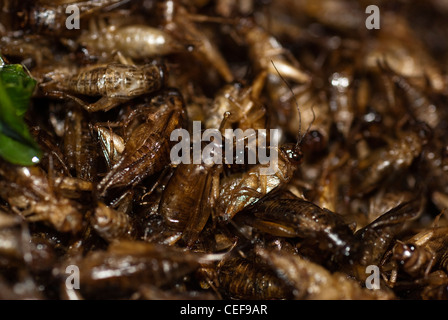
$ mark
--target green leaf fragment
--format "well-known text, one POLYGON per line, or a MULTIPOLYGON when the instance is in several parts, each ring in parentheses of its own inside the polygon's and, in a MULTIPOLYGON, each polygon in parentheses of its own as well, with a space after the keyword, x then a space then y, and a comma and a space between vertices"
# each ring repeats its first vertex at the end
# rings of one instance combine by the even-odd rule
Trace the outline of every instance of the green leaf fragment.
POLYGON ((36 81, 31 77, 25 71, 21 65, 13 64, 5 64, 0 57, 0 156, 8 161, 12 163, 26 166, 36 164, 43 155, 37 144, 33 139, 24 120, 24 115, 28 108, 32 94, 36 85, 36 81))
POLYGON ((21 143, 5 135, 0 133, 0 155, 6 160, 14 164, 25 166, 29 166, 34 165, 39 162, 41 156, 41 152, 40 150, 21 143))

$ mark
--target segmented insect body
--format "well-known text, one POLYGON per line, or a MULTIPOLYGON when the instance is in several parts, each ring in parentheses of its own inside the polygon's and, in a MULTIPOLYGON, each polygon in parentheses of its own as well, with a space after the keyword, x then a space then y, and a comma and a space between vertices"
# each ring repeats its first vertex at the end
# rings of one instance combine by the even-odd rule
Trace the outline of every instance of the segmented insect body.
POLYGON ((254 203, 275 189, 289 182, 302 159, 302 153, 299 144, 286 144, 271 152, 278 151, 278 160, 276 164, 273 164, 274 173, 266 172, 271 164, 257 164, 244 173, 236 173, 222 179, 221 186, 221 191, 216 203, 216 211, 217 215, 221 220, 226 221, 230 220, 239 212, 248 206, 254 203))
POLYGON ((226 60, 221 53, 214 41, 193 22, 187 9, 177 1, 168 0, 157 3, 158 14, 163 17, 163 24, 166 31, 173 35, 174 38, 179 38, 182 43, 188 43, 193 44, 192 55, 199 61, 205 61, 213 67, 226 82, 232 82, 234 78, 226 60))
POLYGON ((78 70, 72 70, 66 67, 61 67, 49 72, 43 69, 38 71, 40 81, 39 86, 41 90, 45 95, 58 97, 58 98, 65 97, 70 98, 85 108, 88 112, 103 111, 107 111, 135 97, 151 93, 160 89, 164 86, 166 79, 166 73, 164 65, 158 62, 141 66, 133 65, 122 56, 118 56, 123 63, 111 63, 107 65, 94 65, 78 70), (85 102, 75 95, 82 95, 96 97, 101 97, 98 101, 91 103, 85 102))
POLYGON ((365 267, 369 265, 379 265, 389 247, 393 244, 394 239, 409 226, 407 223, 416 219, 420 216, 423 210, 423 202, 420 198, 411 201, 405 202, 388 211, 372 222, 355 233, 356 240, 362 243, 361 254, 359 260, 359 270, 355 272, 360 280, 364 281, 366 277, 365 272, 365 267))
POLYGON ((278 72, 284 77, 295 81, 298 83, 306 83, 310 81, 310 77, 306 72, 302 70, 298 63, 284 47, 280 43, 276 38, 272 36, 259 26, 257 26, 251 19, 240 19, 239 25, 237 26, 238 30, 243 36, 249 47, 249 55, 255 65, 254 68, 257 72, 267 71, 268 75, 277 77, 278 72))
POLYGON ((300 256, 275 250, 268 250, 257 247, 256 252, 274 271, 279 278, 292 287, 295 299, 310 300, 332 300, 353 299, 357 300, 366 299, 394 299, 394 294, 385 290, 369 290, 362 288, 356 281, 347 278, 345 274, 337 272, 333 274, 321 266, 305 259, 300 256))
MULTIPOLYGON (((187 244, 191 246, 198 236, 204 227, 210 215, 213 204, 212 200, 213 192, 212 183, 216 176, 214 173, 214 165, 196 164, 180 164, 176 169, 165 188, 161 200, 159 207, 159 212, 163 217, 166 224, 170 229, 178 231, 183 231, 182 237, 187 244)), ((217 177, 219 180, 219 171, 217 177)))
MULTIPOLYGON (((385 60, 380 65, 385 74, 386 74, 397 87, 400 93, 404 93, 405 100, 405 104, 410 113, 419 121, 424 122, 432 129, 436 128, 444 117, 445 117, 444 110, 440 105, 444 102, 438 101, 436 93, 430 96, 426 93, 431 91, 426 88, 421 88, 417 85, 412 83, 412 79, 409 79, 393 70, 385 60)), ((395 94, 394 96, 400 96, 395 94)))
MULTIPOLYGON (((188 246, 192 246, 205 226, 208 219, 212 211, 217 197, 219 193, 219 182, 222 165, 218 165, 213 162, 207 163, 201 160, 201 164, 196 164, 190 158, 191 164, 180 163, 175 170, 163 192, 158 211, 162 216, 168 228, 177 231, 182 231, 182 237, 188 246), (181 187, 182 193, 179 192, 179 185, 181 187)), ((230 113, 226 111, 221 120, 220 129, 223 130, 226 122, 229 119, 230 113)), ((215 146, 222 149, 222 146, 215 146)))
POLYGON ((379 217, 384 213, 389 211, 396 207, 402 203, 411 201, 415 198, 415 194, 406 190, 407 191, 389 191, 386 189, 381 189, 370 198, 369 204, 368 223, 372 222, 379 217))
POLYGON ((357 191, 361 193, 368 193, 378 186, 378 184, 386 179, 391 177, 392 174, 399 172, 409 167, 417 156, 421 153, 424 141, 417 133, 410 131, 401 133, 398 140, 392 142, 389 147, 380 150, 374 153, 359 165, 359 169, 363 172, 363 181, 361 181, 357 191))
POLYGON ((432 270, 433 267, 438 267, 448 272, 448 227, 438 227, 423 231, 404 242, 398 241, 392 249, 392 254, 393 258, 405 272, 414 277, 426 275, 427 276, 432 270))
POLYGON ((124 239, 132 237, 133 228, 129 216, 125 213, 121 211, 111 208, 107 206, 102 202, 98 202, 98 205, 93 215, 91 223, 93 227, 101 237, 105 239, 110 242, 124 239))
MULTIPOLYGON (((219 194, 219 177, 222 167, 211 164, 180 164, 177 168, 166 187, 160 204, 159 211, 170 228, 174 230, 183 231, 183 238, 190 246, 196 240, 200 232, 204 227, 214 207, 215 202, 219 194), (179 194, 179 186, 183 186, 183 192, 179 194)), ((242 90, 239 84, 227 85, 216 98, 212 108, 212 112, 208 111, 211 116, 207 118, 206 126, 210 128, 220 128, 222 132, 226 126, 235 122, 240 122, 244 129, 251 128, 251 123, 264 128, 264 124, 258 122, 265 122, 264 110, 260 109, 258 114, 251 113, 251 110, 256 108, 250 97, 250 93, 259 94, 252 91, 252 87, 242 90)), ((260 90, 261 83, 257 83, 256 91, 260 90)), ((257 82, 263 82, 265 77, 261 77, 257 82)))
POLYGON ((392 15, 383 21, 384 25, 388 25, 388 28, 392 27, 400 31, 394 34, 387 32, 382 27, 378 39, 367 44, 364 60, 365 67, 373 71, 378 71, 382 64, 388 65, 393 72, 410 80, 412 85, 418 89, 422 89, 428 85, 436 92, 442 91, 444 86, 444 80, 439 68, 422 42, 416 36, 411 24, 400 16, 396 15, 392 15))
MULTIPOLYGON (((110 245, 107 251, 96 251, 89 253, 85 258, 77 257, 67 261, 67 265, 75 264, 79 269, 80 273, 81 293, 87 297, 93 297, 101 293, 109 297, 116 298, 126 296, 136 291, 143 284, 150 284, 159 287, 173 283, 198 268, 201 256, 175 248, 141 242, 124 240, 110 245)), ((65 280, 65 266, 53 272, 65 280)))
POLYGON ((65 197, 72 199, 79 199, 85 197, 85 192, 91 192, 94 188, 93 183, 79 178, 63 176, 64 177, 56 177, 54 181, 56 186, 58 187, 60 193, 65 197))
POLYGON ((448 42, 448 1, 377 1, 380 16, 366 12, 370 0, 349 0, 256 0, 0 0, 0 229, 0 299, 342 299, 448 299, 448 216, 435 216, 448 207, 448 42), (23 146, 29 131, 42 152, 35 166, 21 167, 10 164, 23 146), (20 94, 25 83, 17 77, 18 62, 28 69, 38 85, 30 99, 20 94), (80 289, 69 289, 78 279, 66 266, 78 266, 80 289), (380 30, 369 30, 369 23, 380 22, 380 30))
POLYGON ((211 106, 205 106, 206 119, 205 124, 207 128, 219 128, 223 120, 223 114, 231 112, 225 123, 226 127, 231 127, 232 124, 238 123, 238 128, 242 130, 251 129, 266 129, 266 111, 258 100, 261 92, 263 88, 266 76, 265 71, 256 78, 251 86, 245 86, 240 83, 236 83, 225 85, 217 94, 211 106))
POLYGON ((122 187, 131 185, 135 185, 148 176, 161 171, 170 162, 170 148, 172 144, 169 139, 172 131, 182 127, 185 116, 185 113, 183 100, 179 92, 174 90, 169 90, 157 96, 151 100, 151 105, 156 108, 154 113, 149 116, 147 122, 143 123, 136 128, 126 142, 125 148, 120 159, 100 182, 98 188, 101 195, 105 195, 109 188, 122 187))
POLYGON ((359 255, 359 245, 355 240, 352 230, 348 226, 343 220, 341 216, 328 210, 319 207, 311 202, 297 198, 293 199, 265 199, 260 201, 250 208, 250 213, 260 220, 255 219, 253 225, 261 231, 284 237, 298 237, 319 244, 319 251, 325 254, 330 253, 330 261, 326 262, 330 265, 335 262, 339 267, 343 264, 347 265, 351 265, 355 263, 359 255))
MULTIPOLYGON (((43 128, 39 126, 34 126, 30 128, 30 132, 33 137, 43 151, 43 155, 40 162, 42 167, 46 168, 50 166, 50 157, 53 161, 53 170, 56 175, 61 174, 59 175, 67 174, 68 170, 67 166, 64 162, 64 155, 62 149, 62 145, 60 148, 54 136, 47 131, 43 128)), ((63 121, 62 123, 62 131, 64 128, 63 121)))
POLYGON ((70 6, 75 6, 79 10, 79 14, 78 18, 85 18, 106 8, 113 5, 119 5, 128 1, 120 0, 98 0, 76 1, 65 1, 67 0, 57 1, 39 0, 30 5, 28 1, 24 1, 25 6, 23 11, 21 14, 23 24, 32 28, 35 32, 50 35, 58 35, 71 32, 72 31, 65 26, 69 15, 66 13, 73 13, 73 10, 68 10, 70 6))
MULTIPOLYGON (((162 65, 151 64, 140 67, 132 65, 117 64, 110 64, 105 67, 90 68, 86 70, 82 70, 77 74, 68 79, 67 87, 72 93, 90 96, 102 96, 108 98, 114 98, 127 100, 132 97, 150 93, 160 89, 163 85, 165 81, 165 73, 162 65)), ((86 106, 88 111, 108 110, 115 105, 105 107, 96 105, 86 106)))
POLYGON ((38 221, 43 221, 51 225, 57 230, 61 232, 70 232, 75 233, 81 230, 82 224, 82 216, 79 205, 71 200, 54 193, 56 190, 50 185, 46 175, 39 167, 20 167, 9 165, 2 161, 0 164, 0 174, 5 179, 0 182, 1 186, 0 191, 0 196, 4 199, 9 202, 10 206, 17 209, 29 222, 38 221))
POLYGON ((268 267, 262 263, 243 258, 231 258, 221 263, 218 269, 218 289, 229 298, 244 299, 284 299, 292 296, 292 290, 268 267))
POLYGON ((184 51, 185 47, 178 42, 165 31, 152 27, 144 25, 132 25, 119 27, 115 26, 106 26, 99 23, 99 29, 91 19, 91 32, 81 35, 78 41, 84 47, 100 56, 105 54, 107 55, 114 51, 119 51, 125 56, 134 59, 142 59, 150 57, 167 55, 184 51))
POLYGON ((73 109, 67 113, 64 127, 65 131, 64 138, 64 159, 68 169, 75 173, 75 176, 86 181, 93 181, 95 176, 96 164, 97 159, 94 148, 91 141, 90 133, 88 129, 87 122, 84 118, 82 110, 77 109, 73 109))
POLYGON ((144 195, 142 199, 140 209, 138 212, 137 219, 134 225, 142 227, 142 239, 147 242, 172 245, 179 241, 182 237, 182 232, 169 228, 165 222, 163 216, 159 212, 160 203, 165 187, 169 181, 171 175, 166 175, 163 181, 159 182, 157 187, 148 195, 144 195))

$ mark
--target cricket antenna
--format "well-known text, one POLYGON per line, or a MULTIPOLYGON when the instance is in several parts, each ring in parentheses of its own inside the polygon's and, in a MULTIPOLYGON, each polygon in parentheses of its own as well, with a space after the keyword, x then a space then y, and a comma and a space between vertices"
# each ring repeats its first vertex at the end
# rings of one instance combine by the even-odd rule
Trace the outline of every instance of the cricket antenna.
POLYGON ((271 61, 271 62, 274 68, 283 82, 284 82, 292 94, 298 111, 299 117, 299 129, 296 146, 300 146, 303 140, 303 139, 308 133, 310 129, 312 124, 314 123, 315 118, 314 107, 311 108, 313 114, 313 118, 312 122, 308 126, 307 130, 303 136, 301 135, 302 131, 302 121, 300 108, 295 98, 295 94, 290 85, 283 76, 282 76, 272 60, 271 61))

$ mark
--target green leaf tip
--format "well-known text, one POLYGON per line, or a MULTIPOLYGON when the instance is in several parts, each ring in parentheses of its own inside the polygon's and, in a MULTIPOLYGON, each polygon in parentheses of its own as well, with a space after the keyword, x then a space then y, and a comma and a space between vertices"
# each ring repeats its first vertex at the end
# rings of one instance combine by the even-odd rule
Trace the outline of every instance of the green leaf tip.
POLYGON ((36 82, 22 66, 18 64, 5 64, 4 60, 0 57, 0 156, 11 163, 20 165, 29 166, 34 165, 39 162, 40 158, 42 157, 42 153, 39 147, 32 137, 24 120, 24 115, 28 109, 31 97, 36 86, 36 82))

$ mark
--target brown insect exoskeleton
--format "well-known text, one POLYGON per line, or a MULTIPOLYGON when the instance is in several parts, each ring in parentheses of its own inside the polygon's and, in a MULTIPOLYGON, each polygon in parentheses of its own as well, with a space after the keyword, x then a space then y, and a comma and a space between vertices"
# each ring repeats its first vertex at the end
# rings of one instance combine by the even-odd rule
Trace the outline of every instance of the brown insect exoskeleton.
MULTIPOLYGON (((176 168, 173 174, 167 184, 161 198, 158 212, 163 218, 168 228, 172 230, 182 232, 182 238, 188 246, 192 246, 205 226, 209 217, 212 213, 216 199, 219 193, 219 187, 220 175, 223 169, 221 164, 217 164, 213 161, 204 161, 202 156, 199 163, 195 163, 194 154, 190 159, 190 163, 180 163, 176 168)), ((224 128, 228 120, 231 116, 231 112, 225 112, 219 128, 221 137, 224 128)), ((222 149, 223 145, 217 145, 218 141, 214 141, 214 147, 222 149)))
POLYGON ((323 1, 316 3, 311 0, 300 1, 286 0, 281 7, 283 10, 287 10, 295 16, 303 15, 304 14, 311 19, 319 21, 319 23, 325 26, 331 27, 343 32, 347 32, 355 33, 365 27, 365 21, 361 4, 348 1, 340 1, 336 3, 329 1, 323 1))
POLYGON ((220 262, 217 268, 217 278, 216 280, 218 289, 225 298, 266 300, 264 299, 287 299, 292 297, 292 289, 283 281, 263 262, 252 259, 240 257, 233 257, 220 262))
MULTIPOLYGON (((430 274, 425 278, 423 282, 425 285, 424 289, 422 291, 421 295, 422 299, 427 300, 448 300, 448 276, 444 271, 439 270, 430 274)), ((416 282, 422 282, 417 280, 416 282)))
MULTIPOLYGON (((393 72, 408 79, 412 85, 419 89, 429 87, 434 92, 439 92, 443 91, 445 81, 438 65, 421 40, 416 36, 411 22, 396 14, 393 14, 384 20, 377 40, 367 43, 367 50, 364 59, 365 67, 373 71, 377 71, 379 67, 378 61, 382 61, 383 65, 387 64, 393 72), (389 32, 398 28, 399 32, 389 32)), ((416 100, 410 103, 418 103, 416 100)))
POLYGON ((105 205, 104 203, 98 202, 98 205, 91 219, 91 223, 96 232, 103 238, 110 242, 114 241, 118 241, 124 239, 131 239, 134 230, 131 221, 130 217, 124 212, 112 208, 105 205))
POLYGON ((28 3, 31 1, 23 1, 22 11, 16 12, 21 21, 22 28, 26 26, 33 29, 37 33, 52 35, 52 36, 65 34, 70 35, 70 31, 74 31, 66 27, 67 18, 74 12, 69 6, 75 6, 79 12, 78 19, 86 18, 110 7, 116 7, 128 2, 130 0, 79 0, 81 1, 61 0, 54 1, 50 0, 40 0, 36 1, 32 1, 32 4, 28 3))
POLYGON ((64 135, 64 142, 61 150, 51 133, 44 128, 37 126, 30 128, 31 133, 39 143, 44 152, 41 162, 41 167, 49 167, 54 175, 54 184, 62 195, 68 198, 77 199, 86 195, 85 192, 89 192, 93 190, 93 185, 92 180, 96 174, 96 163, 97 157, 96 151, 92 150, 93 144, 91 137, 85 130, 85 120, 76 112, 73 113, 69 112, 63 124, 62 130, 67 129, 66 135, 64 135), (71 176, 73 172, 77 177, 71 176))
POLYGON ((17 37, 12 35, 1 36, 0 40, 1 54, 6 57, 12 62, 17 62, 24 65, 29 69, 40 66, 49 64, 53 59, 53 54, 49 47, 51 46, 51 42, 45 38, 37 35, 17 37))
MULTIPOLYGON (((230 221, 235 215, 246 207, 254 203, 272 191, 281 187, 288 183, 292 178, 302 160, 303 156, 301 145, 304 137, 309 133, 309 127, 304 135, 301 134, 301 124, 300 125, 296 144, 290 143, 284 144, 278 147, 271 148, 270 152, 278 153, 275 161, 265 164, 259 164, 255 165, 243 173, 236 173, 223 178, 221 185, 221 191, 216 203, 216 216, 223 221, 230 221)), ((292 92, 292 90, 284 78, 283 78, 273 61, 271 61, 274 68, 292 92)), ((301 119, 299 106, 297 104, 300 122, 301 123, 301 119)))
POLYGON ((275 250, 268 250, 260 248, 256 248, 257 253, 272 269, 278 277, 291 286, 294 299, 308 300, 337 300, 350 299, 355 300, 390 299, 394 299, 394 294, 386 290, 368 290, 360 286, 357 282, 352 279, 347 278, 345 274, 337 272, 331 273, 321 266, 305 259, 301 256, 275 250))
POLYGON ((93 142, 89 131, 88 124, 83 114, 83 110, 72 108, 67 114, 64 127, 64 161, 67 167, 76 177, 86 181, 94 181, 96 174, 96 161, 97 159, 93 142))
POLYGON ((286 199, 274 197, 271 199, 265 199, 261 200, 247 210, 249 214, 255 217, 248 221, 250 225, 263 232, 277 236, 292 238, 302 238, 306 242, 301 246, 307 246, 307 242, 312 246, 319 246, 313 249, 319 252, 319 256, 329 256, 323 263, 332 267, 336 265, 339 269, 342 265, 349 266, 355 264, 359 256, 360 245, 355 239, 353 232, 340 215, 319 207, 313 203, 299 198, 286 199))
POLYGON ((278 160, 273 174, 264 174, 263 171, 269 168, 271 164, 258 164, 243 173, 236 173, 223 178, 220 185, 221 191, 216 203, 216 214, 222 221, 229 221, 239 212, 248 206, 254 203, 272 191, 284 185, 292 179, 294 173, 302 159, 302 153, 299 144, 286 144, 270 152, 278 152, 278 160))
POLYGON ((59 145, 57 140, 51 132, 40 126, 34 126, 30 128, 30 132, 43 151, 43 155, 40 162, 42 167, 46 168, 50 166, 50 162, 52 162, 52 168, 55 175, 71 175, 67 166, 64 159, 64 154, 62 150, 62 146, 59 145))
MULTIPOLYGON (((395 71, 390 66, 385 58, 384 61, 380 61, 379 64, 381 69, 384 73, 396 86, 399 93, 404 95, 405 106, 411 115, 417 120, 426 123, 429 127, 433 129, 437 127, 442 119, 446 116, 446 112, 441 106, 443 103, 432 90, 434 88, 430 88, 430 83, 426 83, 427 88, 420 88, 411 82, 411 80, 395 71)), ((391 101, 391 104, 396 103, 395 101, 391 101)), ((397 97, 397 94, 392 95, 397 97)))
POLYGON ((230 111, 230 115, 226 120, 225 127, 231 128, 232 124, 237 123, 239 129, 243 130, 250 129, 265 129, 267 122, 265 109, 259 101, 260 96, 263 89, 266 78, 266 72, 261 72, 254 80, 251 86, 245 86, 241 83, 237 82, 226 85, 217 93, 211 106, 204 106, 204 112, 207 117, 205 123, 206 128, 219 128, 223 120, 223 115, 230 111))
MULTIPOLYGON (((183 230, 183 238, 189 246, 195 241, 199 233, 203 229, 208 218, 213 211, 219 192, 219 177, 222 170, 222 165, 206 164, 180 164, 176 169, 165 190, 159 209, 168 226, 174 230, 183 230), (179 185, 184 185, 183 193, 179 194, 179 185)), ((266 122, 264 109, 252 99, 259 96, 265 76, 261 75, 255 81, 253 86, 243 89, 239 84, 227 85, 217 94, 210 110, 205 112, 209 115, 206 121, 206 128, 220 128, 222 134, 225 128, 233 123, 237 122, 242 130, 250 128, 264 128, 266 122)), ((225 143, 233 143, 231 140, 225 143)))
POLYGON ((310 77, 306 72, 302 70, 299 64, 287 49, 282 46, 279 41, 269 34, 261 27, 255 24, 254 20, 246 18, 248 19, 240 19, 240 20, 237 26, 238 31, 243 37, 249 47, 249 56, 252 60, 254 64, 254 69, 258 72, 262 72, 264 71, 268 73, 268 83, 271 76, 278 77, 278 72, 287 79, 292 80, 298 83, 306 83, 310 81, 310 77))
POLYGON ((42 221, 53 226, 57 230, 61 232, 70 232, 75 233, 81 230, 82 224, 82 216, 79 205, 71 200, 58 194, 55 186, 48 179, 43 170, 38 167, 20 167, 7 164, 2 160, 0 163, 0 174, 4 180, 0 181, 1 186, 0 191, 0 196, 8 202, 15 211, 31 222, 42 221))
POLYGON ((182 97, 178 91, 174 90, 167 90, 151 100, 150 105, 154 107, 153 113, 148 114, 146 121, 135 128, 127 141, 121 157, 103 179, 99 182, 98 189, 101 195, 105 195, 108 189, 133 185, 134 186, 146 177, 163 170, 170 160, 170 151, 172 144, 170 141, 170 136, 174 129, 181 128, 185 119, 185 109, 182 97))
POLYGON ((182 52, 187 50, 185 47, 166 32, 157 28, 145 25, 137 25, 115 26, 117 25, 106 26, 104 20, 98 20, 98 26, 93 19, 90 22, 90 31, 81 35, 78 40, 79 45, 86 47, 88 51, 100 56, 108 55, 117 51, 122 53, 123 55, 132 59, 142 59, 182 52))
POLYGON ((411 201, 405 202, 388 211, 372 222, 355 233, 356 240, 362 243, 360 253, 359 265, 355 266, 355 274, 360 281, 364 281, 366 277, 365 270, 366 266, 371 265, 375 265, 380 266, 383 258, 397 236, 409 227, 409 222, 416 220, 420 216, 423 211, 424 200, 420 199, 416 199, 411 201))
POLYGON ((0 73, 0 158, 0 220, 0 298, 101 299, 448 299, 448 220, 436 215, 448 207, 448 59, 448 2, 443 0, 419 1, 380 1, 380 18, 366 12, 369 0, 274 0, 137 0, 0 0, 0 54, 5 57, 0 73), (8 153, 28 132, 42 150, 38 165, 26 167, 8 164, 21 148, 8 153), (68 289, 67 265, 79 266, 80 289, 68 289), (35 85, 20 74, 17 62, 28 68, 38 84, 30 98, 21 91, 35 85))
POLYGON ((109 169, 111 169, 119 159, 125 148, 125 144, 123 138, 117 134, 113 132, 111 128, 106 128, 101 126, 95 125, 94 128, 97 132, 99 141, 101 146, 106 163, 109 169))
MULTIPOLYGON (((183 231, 183 240, 190 246, 192 245, 205 225, 214 208, 216 200, 219 195, 219 177, 222 170, 222 165, 208 164, 179 164, 166 187, 161 200, 159 211, 168 227, 174 230, 183 231), (179 194, 179 186, 184 186, 183 192, 179 194)), ((207 128, 220 128, 222 134, 227 125, 236 122, 245 129, 252 128, 253 124, 257 128, 264 127, 265 118, 264 110, 254 103, 251 93, 258 97, 264 81, 263 75, 255 81, 254 86, 243 90, 238 84, 225 86, 221 92, 217 95, 210 111, 206 111, 209 115, 206 121, 207 128), (218 116, 221 112, 223 116, 218 116)), ((225 143, 233 143, 231 140, 225 143)))
POLYGON ((79 256, 69 260, 61 267, 54 271, 55 275, 66 281, 65 266, 74 264, 79 268, 80 274, 81 294, 89 299, 100 294, 108 297, 115 298, 125 297, 137 291, 142 284, 153 285, 159 288, 165 285, 171 285, 197 269, 201 262, 222 258, 218 256, 198 254, 163 245, 159 245, 135 241, 123 241, 110 244, 107 251, 98 251, 91 252, 84 257, 79 256), (109 290, 115 288, 118 290, 109 290))
POLYGON ((404 132, 399 132, 397 140, 392 140, 388 147, 380 149, 374 152, 367 158, 360 162, 358 168, 362 173, 362 179, 354 192, 362 194, 368 193, 379 187, 379 183, 384 182, 388 179, 390 180, 393 175, 403 171, 411 166, 415 158, 419 156, 426 141, 419 133, 412 131, 402 131, 404 132))
POLYGON ((75 75, 69 75, 56 71, 50 74, 51 81, 39 84, 41 89, 46 95, 60 97, 67 97, 75 101, 82 106, 89 112, 103 111, 107 111, 115 107, 136 97, 154 92, 162 88, 166 80, 166 71, 164 65, 157 62, 140 66, 129 64, 112 63, 104 66, 90 66, 80 70, 75 75), (72 94, 96 97, 101 96, 100 100, 89 104, 72 94))
POLYGON ((42 168, 48 167, 50 178, 54 180, 54 186, 63 197, 74 199, 78 199, 84 197, 93 190, 93 181, 96 177, 96 162, 98 158, 96 150, 93 150, 95 146, 87 129, 87 122, 79 109, 72 109, 67 115, 61 126, 63 140, 60 146, 52 133, 43 127, 37 126, 30 128, 31 133, 35 138, 44 152, 41 163, 42 168))
POLYGON ((165 223, 170 229, 183 232, 182 239, 191 247, 196 240, 200 232, 201 232, 210 216, 213 205, 213 192, 216 188, 217 182, 219 183, 219 178, 220 170, 213 164, 209 165, 203 164, 180 164, 176 169, 169 181, 163 193, 159 207, 159 213, 163 216, 165 223))
MULTIPOLYGON (((161 20, 165 30, 181 43, 190 43, 193 56, 200 62, 205 61, 213 67, 226 82, 232 82, 234 77, 226 61, 214 41, 195 24, 195 20, 202 20, 193 18, 195 17, 177 0, 165 0, 157 3, 157 17, 162 17, 161 20)), ((201 17, 206 21, 211 19, 207 17, 201 17)))
MULTIPOLYGON (((319 207, 327 209, 333 212, 345 213, 347 211, 346 204, 341 199, 343 186, 347 185, 349 177, 348 173, 350 168, 346 165, 350 158, 349 153, 340 146, 342 145, 334 143, 331 147, 328 155, 320 161, 304 161, 304 163, 301 167, 301 180, 308 182, 312 185, 312 191, 307 193, 307 198, 319 207)), ((305 141, 303 145, 307 145, 305 141)))
MULTIPOLYGON (((391 257, 393 264, 406 273, 414 278, 423 277, 428 277, 429 273, 435 268, 442 269, 446 272, 448 271, 448 227, 435 227, 424 230, 403 242, 398 240, 389 254, 391 257)), ((396 274, 397 270, 395 270, 392 280, 393 284, 396 280, 396 274)))

